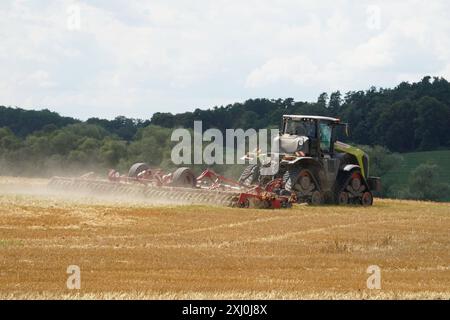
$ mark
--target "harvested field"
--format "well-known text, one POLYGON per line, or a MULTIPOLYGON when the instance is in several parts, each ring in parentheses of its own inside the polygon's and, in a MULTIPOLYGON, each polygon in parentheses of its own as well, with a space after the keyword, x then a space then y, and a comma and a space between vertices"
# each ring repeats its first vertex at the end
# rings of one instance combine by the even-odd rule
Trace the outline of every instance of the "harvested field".
POLYGON ((430 298, 450 299, 450 204, 376 199, 374 207, 338 206, 311 207, 298 205, 289 210, 262 210, 196 206, 154 205, 144 202, 104 200, 93 197, 76 198, 45 193, 45 180, 6 178, 0 178, 0 298, 8 299, 63 298, 175 299, 180 298, 207 299, 267 299, 341 298, 348 299, 375 298, 430 298), (66 286, 68 265, 78 265, 81 270, 81 290, 69 290, 66 286), (381 290, 368 290, 366 284, 369 275, 365 272, 371 264, 381 268, 381 290))

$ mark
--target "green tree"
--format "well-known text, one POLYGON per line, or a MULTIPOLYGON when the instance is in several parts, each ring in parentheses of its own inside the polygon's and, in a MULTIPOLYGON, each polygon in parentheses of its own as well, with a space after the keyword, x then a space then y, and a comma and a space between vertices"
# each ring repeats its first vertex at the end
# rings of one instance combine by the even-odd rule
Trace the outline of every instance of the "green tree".
POLYGON ((103 145, 100 150, 101 157, 104 162, 108 167, 112 168, 116 167, 119 162, 122 158, 126 157, 127 153, 127 148, 126 143, 122 141, 112 140, 107 139, 103 145))
POLYGON ((416 199, 421 200, 435 200, 433 201, 443 200, 450 192, 450 185, 448 184, 438 182, 439 173, 441 169, 437 165, 431 164, 421 164, 415 169, 411 172, 409 180, 409 184, 408 188, 400 193, 401 197, 416 199))
POLYGON ((331 93, 329 102, 328 107, 331 111, 332 115, 336 115, 339 113, 342 102, 341 94, 340 91, 336 91, 332 93, 331 93))
POLYGON ((374 132, 374 137, 378 143, 384 145, 391 150, 395 150, 401 152, 406 152, 415 150, 416 133, 417 131, 414 126, 414 122, 417 116, 417 105, 414 103, 407 100, 401 100, 384 109, 379 116, 373 130, 374 132))
POLYGON ((317 101, 317 104, 321 106, 322 107, 326 107, 328 102, 328 94, 325 92, 324 92, 320 94, 317 101))
POLYGON ((19 138, 17 138, 13 132, 7 127, 2 127, 4 128, 0 128, 0 151, 6 152, 8 150, 14 150, 20 147, 21 143, 19 138))
POLYGON ((419 142, 419 146, 420 150, 433 150, 438 148, 441 146, 446 146, 450 139, 450 109, 444 104, 436 99, 436 98, 425 96, 418 101, 418 115, 415 122, 415 137, 419 142))

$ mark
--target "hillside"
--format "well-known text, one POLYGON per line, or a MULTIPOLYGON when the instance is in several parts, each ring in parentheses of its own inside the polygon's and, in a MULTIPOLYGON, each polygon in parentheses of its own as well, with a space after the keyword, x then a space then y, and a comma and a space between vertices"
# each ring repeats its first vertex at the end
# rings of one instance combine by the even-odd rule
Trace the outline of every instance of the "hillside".
MULTIPOLYGON (((406 187, 408 184, 411 172, 420 165, 424 163, 437 165, 440 169, 437 181, 444 183, 450 183, 450 150, 443 150, 439 151, 430 151, 406 153, 401 154, 403 160, 393 169, 386 174, 383 182, 387 184, 395 184, 401 187, 406 187)), ((450 201, 450 195, 444 200, 450 201)))

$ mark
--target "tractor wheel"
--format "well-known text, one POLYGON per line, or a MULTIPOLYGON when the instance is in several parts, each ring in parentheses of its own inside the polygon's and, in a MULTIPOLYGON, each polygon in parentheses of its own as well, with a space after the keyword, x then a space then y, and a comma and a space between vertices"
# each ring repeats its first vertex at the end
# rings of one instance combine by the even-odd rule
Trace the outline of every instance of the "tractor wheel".
POLYGON ((312 193, 312 194, 310 202, 311 205, 320 205, 324 204, 324 198, 323 194, 319 191, 317 190, 312 193))
POLYGON ((338 204, 341 205, 345 205, 349 203, 349 194, 347 192, 343 191, 339 193, 338 198, 338 204))
POLYGON ((351 179, 350 184, 353 190, 358 191, 361 186, 361 178, 359 174, 354 174, 351 179))
POLYGON ((150 167, 145 163, 134 163, 130 168, 128 173, 128 177, 132 178, 136 178, 138 174, 145 170, 148 170, 150 167))
POLYGON ((349 195, 349 203, 354 204, 361 204, 365 206, 373 204, 373 198, 372 193, 368 191, 361 172, 358 170, 352 172, 349 180, 344 192, 347 192, 349 195))
POLYGON ((312 178, 307 170, 294 169, 292 170, 287 170, 283 178, 285 185, 285 189, 288 191, 295 191, 303 193, 311 193, 315 189, 315 185, 312 178))
POLYGON ((256 184, 258 184, 259 174, 260 176, 259 168, 257 164, 252 164, 248 166, 247 166, 242 173, 238 181, 241 185, 248 186, 246 187, 256 184))
POLYGON ((373 196, 371 192, 364 192, 361 198, 361 204, 364 206, 371 206, 373 203, 373 196))
MULTIPOLYGON (((314 191, 318 191, 313 179, 308 170, 297 168, 290 170, 286 171, 283 177, 284 189, 290 192, 295 192, 299 201, 300 202, 304 201, 308 202, 312 202, 312 198, 314 191)), ((322 199, 321 201, 323 202, 323 196, 324 195, 320 194, 322 199)), ((317 196, 316 194, 316 199, 318 199, 317 196)))
POLYGON ((365 188, 363 183, 362 180, 363 179, 360 171, 354 171, 351 176, 348 186, 347 185, 347 190, 355 196, 362 196, 362 192, 363 192, 365 188))
POLYGON ((181 167, 183 168, 179 168, 173 173, 172 178, 171 186, 184 187, 195 188, 197 183, 195 175, 191 169, 186 167, 181 167))

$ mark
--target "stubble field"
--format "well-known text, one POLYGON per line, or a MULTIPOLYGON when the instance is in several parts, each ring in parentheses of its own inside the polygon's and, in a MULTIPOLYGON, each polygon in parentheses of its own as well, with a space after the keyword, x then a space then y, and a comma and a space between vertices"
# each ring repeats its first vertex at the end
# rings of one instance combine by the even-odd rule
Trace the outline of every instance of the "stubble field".
POLYGON ((347 299, 386 298, 397 299, 401 298, 450 299, 450 204, 375 199, 375 205, 369 208, 328 206, 319 207, 297 206, 289 210, 269 210, 241 209, 201 206, 153 205, 149 203, 85 197, 58 196, 45 192, 46 180, 9 178, 3 177, 0 182, 0 298, 11 299, 62 298, 174 299, 181 298, 206 299, 280 299, 341 298, 347 299), (69 290, 66 285, 68 265, 78 265, 81 271, 81 289, 69 290), (368 290, 366 283, 368 277, 367 268, 372 265, 380 266, 381 273, 381 289, 368 290))

